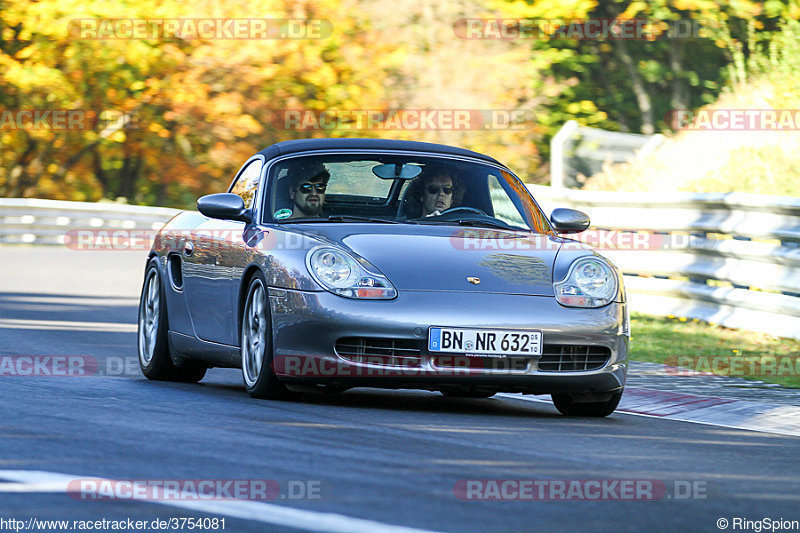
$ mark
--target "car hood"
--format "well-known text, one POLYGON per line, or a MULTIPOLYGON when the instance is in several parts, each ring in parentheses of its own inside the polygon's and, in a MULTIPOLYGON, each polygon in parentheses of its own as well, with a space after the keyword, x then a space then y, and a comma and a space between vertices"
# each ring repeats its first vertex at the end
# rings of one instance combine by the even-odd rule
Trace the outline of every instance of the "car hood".
POLYGON ((426 225, 413 226, 363 225, 359 228, 328 225, 315 228, 318 236, 342 244, 370 262, 389 278, 397 290, 448 291, 519 294, 541 296, 553 296, 553 265, 560 246, 560 240, 541 235, 499 230, 426 225))

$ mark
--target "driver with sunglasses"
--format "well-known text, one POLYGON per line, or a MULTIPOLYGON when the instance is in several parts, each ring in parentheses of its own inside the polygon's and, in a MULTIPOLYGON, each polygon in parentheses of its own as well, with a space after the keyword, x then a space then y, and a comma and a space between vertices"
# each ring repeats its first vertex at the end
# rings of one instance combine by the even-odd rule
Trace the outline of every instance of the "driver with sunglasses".
POLYGON ((330 173, 322 164, 318 164, 307 175, 311 174, 311 178, 299 177, 294 179, 292 188, 290 192, 290 196, 293 202, 292 215, 288 218, 318 217, 321 214, 325 199, 325 194, 328 181, 330 178, 330 173))
POLYGON ((412 197, 417 205, 417 211, 416 218, 435 216, 439 215, 446 210, 458 204, 463 194, 463 190, 452 171, 446 169, 422 176, 417 183, 412 197))

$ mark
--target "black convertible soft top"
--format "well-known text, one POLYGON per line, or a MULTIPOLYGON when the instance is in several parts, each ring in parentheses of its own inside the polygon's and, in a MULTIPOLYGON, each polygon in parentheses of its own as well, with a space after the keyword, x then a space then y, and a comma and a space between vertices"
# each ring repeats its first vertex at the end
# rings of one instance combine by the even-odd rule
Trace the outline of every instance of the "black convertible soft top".
POLYGON ((435 153, 470 157, 504 166, 493 158, 473 151, 461 148, 438 144, 413 141, 380 139, 372 138, 318 138, 283 141, 272 145, 259 152, 264 156, 266 161, 278 156, 307 151, 318 150, 349 149, 413 151, 435 153))

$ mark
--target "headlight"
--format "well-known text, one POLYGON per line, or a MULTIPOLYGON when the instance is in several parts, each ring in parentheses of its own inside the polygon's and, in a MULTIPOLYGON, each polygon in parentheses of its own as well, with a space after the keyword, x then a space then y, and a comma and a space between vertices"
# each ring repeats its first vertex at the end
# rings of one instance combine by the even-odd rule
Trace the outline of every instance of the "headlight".
POLYGON ((330 246, 322 246, 310 250, 306 257, 307 268, 314 279, 328 291, 343 297, 361 299, 391 299, 397 296, 396 290, 386 277, 379 273, 376 268, 363 259, 355 257, 338 248, 330 246))
POLYGON ((611 267, 604 261, 595 257, 584 257, 573 262, 565 279, 554 284, 556 299, 562 305, 573 307, 600 307, 606 305, 615 298, 618 288, 617 276, 611 267))

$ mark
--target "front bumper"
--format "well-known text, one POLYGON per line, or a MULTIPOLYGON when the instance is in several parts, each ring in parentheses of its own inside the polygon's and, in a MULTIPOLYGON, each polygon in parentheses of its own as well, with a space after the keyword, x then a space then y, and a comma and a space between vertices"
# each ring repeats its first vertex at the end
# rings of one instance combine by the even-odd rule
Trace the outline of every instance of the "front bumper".
POLYGON ((272 317, 274 369, 281 381, 390 388, 419 388, 433 390, 464 388, 538 394, 561 393, 587 394, 620 391, 625 385, 628 351, 627 310, 625 303, 613 303, 599 309, 564 308, 551 297, 499 294, 475 294, 441 291, 401 291, 395 300, 355 300, 343 298, 327 292, 310 292, 269 288, 272 317), (544 371, 535 364, 521 370, 500 365, 501 369, 469 368, 456 364, 457 368, 444 368, 435 364, 435 359, 427 350, 428 330, 431 326, 542 330, 544 347, 574 345, 606 348, 610 355, 602 367, 592 370, 544 371), (393 365, 358 362, 341 357, 334 348, 338 340, 352 337, 415 341, 420 349, 419 365, 393 365))

